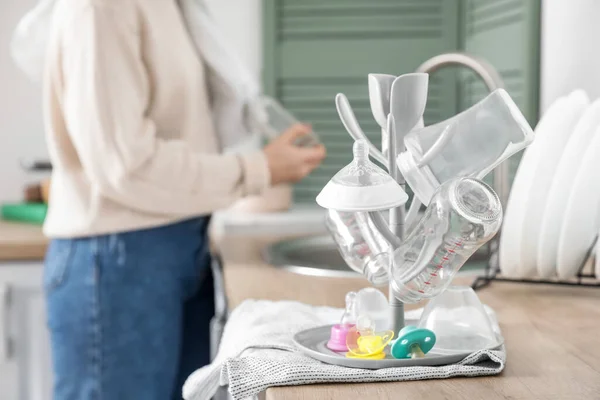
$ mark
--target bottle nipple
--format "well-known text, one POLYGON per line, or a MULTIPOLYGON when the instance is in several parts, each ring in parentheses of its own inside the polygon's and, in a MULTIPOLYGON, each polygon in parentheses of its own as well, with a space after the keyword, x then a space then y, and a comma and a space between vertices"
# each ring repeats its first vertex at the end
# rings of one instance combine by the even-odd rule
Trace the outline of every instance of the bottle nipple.
POLYGON ((346 308, 342 317, 341 321, 341 325, 352 325, 356 324, 357 317, 356 302, 356 296, 357 296, 356 292, 348 292, 345 298, 346 308))
POLYGON ((354 142, 353 147, 353 152, 354 160, 361 164, 368 160, 369 154, 369 149, 366 141, 364 140, 358 140, 354 142))

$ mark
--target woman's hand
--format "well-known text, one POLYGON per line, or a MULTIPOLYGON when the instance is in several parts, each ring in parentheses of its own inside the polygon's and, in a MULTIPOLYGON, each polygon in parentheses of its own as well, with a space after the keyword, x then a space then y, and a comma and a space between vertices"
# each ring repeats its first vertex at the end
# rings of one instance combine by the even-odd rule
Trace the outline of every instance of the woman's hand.
POLYGON ((298 139, 311 133, 311 126, 300 124, 296 124, 266 146, 263 150, 266 156, 271 177, 271 184, 275 185, 283 183, 292 183, 300 181, 320 165, 326 155, 326 151, 324 146, 320 145, 312 147, 299 147, 294 144, 298 139))

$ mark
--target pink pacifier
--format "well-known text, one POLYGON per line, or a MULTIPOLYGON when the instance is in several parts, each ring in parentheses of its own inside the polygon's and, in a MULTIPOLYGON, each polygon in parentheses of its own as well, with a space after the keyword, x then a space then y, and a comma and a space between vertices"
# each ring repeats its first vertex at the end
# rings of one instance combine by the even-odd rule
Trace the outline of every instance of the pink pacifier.
POLYGON ((346 296, 345 300, 346 304, 346 308, 341 320, 340 323, 332 326, 331 331, 330 338, 326 345, 331 350, 338 352, 347 352, 348 350, 346 338, 351 329, 355 327, 356 321, 356 292, 349 292, 346 296))

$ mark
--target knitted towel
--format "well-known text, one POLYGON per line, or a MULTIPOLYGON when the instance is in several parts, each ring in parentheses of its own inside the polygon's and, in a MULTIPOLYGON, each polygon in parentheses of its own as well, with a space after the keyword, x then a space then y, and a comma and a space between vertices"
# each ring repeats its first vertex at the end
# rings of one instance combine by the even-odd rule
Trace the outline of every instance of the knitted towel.
MULTIPOLYGON (((436 379, 457 376, 481 376, 498 374, 503 370, 506 356, 504 346, 497 350, 477 351, 456 364, 436 367, 411 367, 370 370, 348 368, 322 363, 300 353, 293 342, 294 334, 302 330, 339 321, 344 310, 325 307, 316 307, 296 302, 280 301, 247 300, 233 311, 225 328, 220 349, 213 363, 194 372, 188 379, 182 390, 185 400, 207 400, 214 396, 220 386, 228 386, 230 395, 236 400, 252 397, 270 387, 279 386, 341 382, 373 382, 436 379)), ((417 319, 422 309, 408 312, 407 319, 417 319)))

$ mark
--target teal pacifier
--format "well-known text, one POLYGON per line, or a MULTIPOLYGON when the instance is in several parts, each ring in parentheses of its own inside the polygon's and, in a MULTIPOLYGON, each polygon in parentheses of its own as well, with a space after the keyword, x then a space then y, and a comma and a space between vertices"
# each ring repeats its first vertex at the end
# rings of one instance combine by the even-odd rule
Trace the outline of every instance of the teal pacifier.
POLYGON ((401 329, 396 340, 392 342, 390 353, 395 359, 417 358, 421 358, 432 349, 436 341, 436 336, 432 331, 414 326, 407 326, 401 329))

